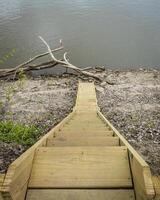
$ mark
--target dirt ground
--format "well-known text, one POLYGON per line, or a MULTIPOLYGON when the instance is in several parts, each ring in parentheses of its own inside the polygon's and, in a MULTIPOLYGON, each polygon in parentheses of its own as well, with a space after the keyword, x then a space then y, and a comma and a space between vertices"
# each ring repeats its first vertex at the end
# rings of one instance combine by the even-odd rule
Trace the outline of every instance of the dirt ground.
MULTIPOLYGON (((153 174, 160 174, 160 92, 160 70, 146 70, 140 69, 138 70, 126 70, 122 71, 114 70, 109 70, 98 73, 104 81, 101 83, 96 83, 96 87, 98 102, 102 112, 145 159, 151 167, 153 174), (108 84, 107 82, 113 83, 113 85, 108 84)), ((12 120, 19 123, 28 124, 35 124, 44 129, 42 135, 64 118, 67 114, 71 112, 75 103, 78 79, 75 76, 67 76, 60 77, 32 78, 25 80, 23 84, 19 84, 18 82, 12 82, 0 81, 0 100, 4 106, 0 113, 0 120, 12 120), (10 87, 14 85, 14 92, 10 92, 10 87), (9 99, 8 96, 12 96, 9 99)), ((5 172, 9 164, 18 157, 21 153, 25 151, 26 147, 13 143, 8 144, 1 141, 0 144, 0 173, 5 172)))

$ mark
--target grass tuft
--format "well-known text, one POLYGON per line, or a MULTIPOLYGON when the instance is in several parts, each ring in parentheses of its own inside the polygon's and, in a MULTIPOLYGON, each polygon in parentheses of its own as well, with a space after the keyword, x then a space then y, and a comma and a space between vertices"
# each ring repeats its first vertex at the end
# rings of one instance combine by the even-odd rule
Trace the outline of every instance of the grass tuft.
POLYGON ((17 124, 11 121, 4 121, 0 122, 0 140, 4 142, 15 142, 19 144, 28 146, 32 145, 37 141, 40 136, 42 132, 42 130, 35 126, 34 125, 28 126, 20 124, 17 124))

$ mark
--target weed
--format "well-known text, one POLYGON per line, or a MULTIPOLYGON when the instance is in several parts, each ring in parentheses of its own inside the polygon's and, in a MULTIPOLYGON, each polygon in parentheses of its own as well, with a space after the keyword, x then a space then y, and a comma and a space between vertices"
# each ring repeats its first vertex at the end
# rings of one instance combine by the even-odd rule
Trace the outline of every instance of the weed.
POLYGON ((14 94, 15 90, 14 86, 9 86, 6 90, 6 96, 5 94, 6 98, 6 99, 8 103, 11 102, 12 98, 14 94))
POLYGON ((19 73, 18 74, 18 86, 21 88, 23 88, 24 85, 27 78, 27 77, 23 69, 20 69, 19 73))
POLYGON ((42 131, 37 127, 34 125, 28 126, 20 124, 17 124, 11 121, 3 121, 1 122, 0 123, 0 140, 6 142, 15 142, 19 144, 29 146, 33 144, 37 141, 40 136, 42 131))

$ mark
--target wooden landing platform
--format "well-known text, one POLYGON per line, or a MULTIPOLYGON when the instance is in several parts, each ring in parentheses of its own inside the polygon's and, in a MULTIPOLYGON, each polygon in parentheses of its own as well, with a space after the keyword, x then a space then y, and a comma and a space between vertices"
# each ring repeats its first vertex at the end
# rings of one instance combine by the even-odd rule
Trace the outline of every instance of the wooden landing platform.
POLYGON ((79 83, 76 104, 72 113, 34 145, 17 159, 9 168, 4 180, 1 190, 3 199, 22 200, 98 200, 150 200, 155 198, 155 191, 149 166, 137 153, 122 136, 102 114, 98 109, 95 87, 93 83, 79 83))

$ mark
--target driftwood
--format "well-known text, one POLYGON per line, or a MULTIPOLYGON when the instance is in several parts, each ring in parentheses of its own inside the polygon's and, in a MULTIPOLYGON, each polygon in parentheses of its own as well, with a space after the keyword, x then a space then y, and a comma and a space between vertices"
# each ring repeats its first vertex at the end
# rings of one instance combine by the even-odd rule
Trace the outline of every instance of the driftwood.
POLYGON ((12 77, 13 80, 22 69, 24 73, 27 72, 35 70, 39 70, 44 69, 55 67, 55 66, 60 65, 61 67, 65 67, 67 69, 71 69, 75 71, 80 75, 82 75, 93 78, 99 81, 101 81, 100 77, 99 77, 93 73, 86 71, 89 69, 87 68, 82 69, 70 63, 67 58, 67 52, 64 53, 63 58, 64 59, 57 59, 54 54, 54 53, 63 49, 62 40, 60 40, 60 46, 57 48, 53 50, 50 47, 44 39, 40 36, 39 37, 43 43, 44 43, 48 50, 49 51, 35 56, 27 61, 13 68, 9 69, 0 69, 0 78, 11 77, 12 77), (40 58, 46 56, 46 55, 50 55, 52 59, 51 61, 41 63, 37 64, 31 64, 31 63, 40 58))
MULTIPOLYGON (((0 69, 0 78, 8 77, 9 76, 13 76, 15 77, 17 73, 21 70, 24 70, 22 71, 27 72, 33 70, 38 70, 51 67, 57 65, 56 63, 52 61, 38 64, 36 65, 30 65, 30 63, 31 63, 38 59, 47 55, 49 55, 49 52, 46 52, 35 56, 32 58, 31 58, 27 61, 13 68, 9 69, 0 69)), ((57 48, 53 50, 50 51, 55 52, 62 50, 64 47, 63 48, 61 41, 60 43, 60 47, 57 48)))
POLYGON ((67 60, 66 55, 67 57, 67 52, 64 53, 64 60, 60 60, 56 58, 51 50, 50 46, 49 46, 45 40, 40 36, 39 37, 46 46, 50 55, 51 55, 51 57, 54 62, 59 64, 65 67, 66 68, 72 69, 73 70, 83 75, 94 78, 100 81, 102 80, 99 78, 99 77, 92 73, 85 71, 82 69, 72 64, 67 60))

